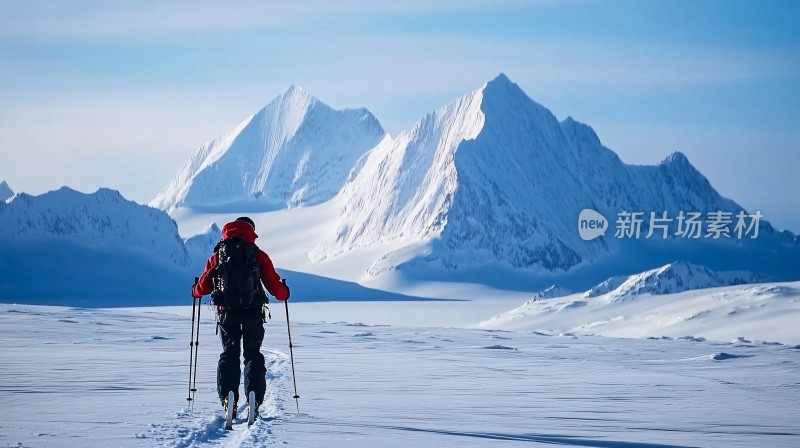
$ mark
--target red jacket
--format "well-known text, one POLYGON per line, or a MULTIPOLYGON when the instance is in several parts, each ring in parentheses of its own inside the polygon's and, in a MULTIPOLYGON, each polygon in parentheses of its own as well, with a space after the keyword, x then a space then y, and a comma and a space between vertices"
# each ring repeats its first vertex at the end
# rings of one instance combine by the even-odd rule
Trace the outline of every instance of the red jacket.
MULTIPOLYGON (((279 300, 286 300, 288 297, 288 289, 281 283, 279 274, 275 270, 274 265, 266 253, 259 249, 256 257, 260 267, 261 280, 268 292, 279 300)), ((198 298, 213 292, 213 270, 217 265, 218 261, 216 252, 207 261, 205 269, 198 282, 192 289, 194 297, 198 298)), ((248 223, 240 221, 233 221, 224 226, 222 232, 222 238, 243 237, 247 242, 254 243, 258 236, 253 229, 248 223)))

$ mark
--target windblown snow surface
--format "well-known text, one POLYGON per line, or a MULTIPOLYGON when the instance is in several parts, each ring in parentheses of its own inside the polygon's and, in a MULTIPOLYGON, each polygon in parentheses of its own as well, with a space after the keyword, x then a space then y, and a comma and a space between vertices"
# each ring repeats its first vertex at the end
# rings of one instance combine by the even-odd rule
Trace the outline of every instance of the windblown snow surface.
MULTIPOLYGON (((299 403, 296 409, 285 323, 279 308, 274 310, 262 351, 267 361, 268 395, 261 409, 262 418, 249 430, 243 422, 247 409, 242 409, 233 431, 224 431, 221 408, 215 393, 215 368, 219 348, 210 311, 202 306, 196 400, 191 408, 187 407, 190 308, 92 309, 0 304, 0 326, 4 332, 0 371, 0 397, 6 405, 0 429, 0 446, 51 447, 242 447, 287 446, 313 447, 572 446, 613 448, 712 447, 794 447, 798 446, 800 346, 755 343, 744 339, 727 342, 711 342, 698 339, 621 339, 525 331, 518 332, 394 325, 381 319, 371 322, 370 313, 389 305, 397 318, 401 306, 378 303, 349 305, 341 303, 324 306, 320 304, 292 304, 292 331, 299 403)), ((442 323, 462 311, 460 304, 403 305, 406 314, 426 314, 442 323)))

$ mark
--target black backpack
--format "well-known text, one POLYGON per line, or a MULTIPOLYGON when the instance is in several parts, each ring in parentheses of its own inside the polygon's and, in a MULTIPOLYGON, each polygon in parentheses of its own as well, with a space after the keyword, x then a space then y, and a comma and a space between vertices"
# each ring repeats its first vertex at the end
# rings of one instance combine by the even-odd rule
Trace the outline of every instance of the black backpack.
POLYGON ((266 298, 260 279, 260 268, 257 261, 258 247, 253 243, 248 242, 241 238, 230 238, 219 242, 215 248, 217 256, 217 263, 214 274, 214 291, 212 295, 214 304, 232 310, 236 310, 261 307, 266 298))

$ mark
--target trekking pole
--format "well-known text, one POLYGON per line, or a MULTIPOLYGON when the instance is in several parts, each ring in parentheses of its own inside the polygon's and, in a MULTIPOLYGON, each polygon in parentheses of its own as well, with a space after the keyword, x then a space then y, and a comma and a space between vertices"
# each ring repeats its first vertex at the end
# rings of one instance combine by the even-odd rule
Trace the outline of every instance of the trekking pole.
POLYGON ((285 303, 287 326, 287 330, 289 341, 290 356, 291 360, 292 370, 292 374, 294 385, 294 395, 293 397, 296 401, 297 411, 299 415, 299 396, 297 393, 297 389, 295 373, 295 369, 294 365, 291 335, 289 322, 288 299, 283 302, 285 303))
MULTIPOLYGON (((192 384, 191 390, 192 396, 193 401, 196 390, 196 382, 197 368, 199 345, 200 323, 200 313, 202 306, 202 297, 197 299, 197 326, 195 334, 194 350, 194 364, 192 384)), ((200 280, 195 276, 195 284, 200 280)))
MULTIPOLYGON (((194 342, 195 336, 194 332, 195 330, 195 317, 197 305, 194 296, 192 296, 192 315, 190 345, 189 377, 189 392, 187 400, 190 402, 190 409, 193 400, 192 395, 192 383, 193 361, 193 350, 192 346, 194 342)), ((198 283, 199 279, 195 276, 195 285, 198 283)))

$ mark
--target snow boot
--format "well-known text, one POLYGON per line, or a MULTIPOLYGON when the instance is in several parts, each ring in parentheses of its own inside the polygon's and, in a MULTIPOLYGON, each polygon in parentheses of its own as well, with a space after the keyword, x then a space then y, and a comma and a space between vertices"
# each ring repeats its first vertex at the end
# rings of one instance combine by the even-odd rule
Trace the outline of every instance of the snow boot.
MULTIPOLYGON (((228 407, 228 398, 226 397, 221 400, 224 411, 227 413, 228 407)), ((233 415, 235 418, 238 412, 238 407, 237 403, 233 403, 233 415)))

